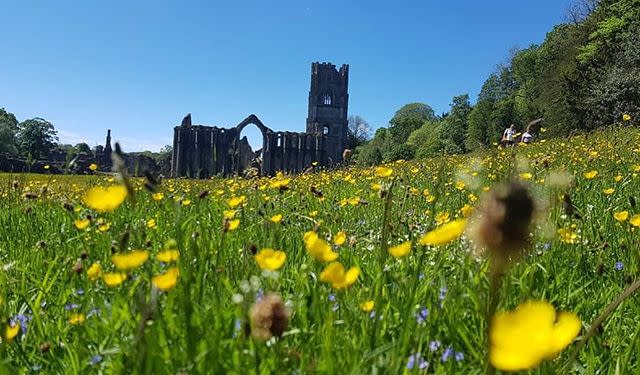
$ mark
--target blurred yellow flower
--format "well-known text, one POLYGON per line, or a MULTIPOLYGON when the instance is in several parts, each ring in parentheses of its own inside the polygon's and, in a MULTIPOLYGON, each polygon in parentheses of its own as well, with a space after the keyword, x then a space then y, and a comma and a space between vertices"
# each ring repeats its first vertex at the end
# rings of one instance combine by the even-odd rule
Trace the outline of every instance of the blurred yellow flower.
POLYGON ((158 192, 153 194, 152 195, 152 199, 156 201, 159 201, 163 199, 164 197, 164 193, 160 192, 158 192))
POLYGON ((515 311, 497 313, 493 318, 490 330, 490 361, 493 366, 503 371, 514 371, 534 368, 545 359, 551 359, 566 348, 575 338, 581 330, 581 320, 572 312, 562 312, 556 313, 552 305, 544 301, 527 301, 519 306, 515 311))
POLYGON ((107 274, 103 274, 102 278, 106 285, 110 287, 114 287, 119 285, 127 279, 127 275, 123 273, 105 273, 107 274))
POLYGON ((622 175, 618 175, 614 177, 614 181, 617 182, 618 182, 622 181, 624 177, 622 175))
POLYGON ((234 208, 246 202, 246 196, 242 195, 243 196, 235 196, 231 198, 227 201, 227 204, 232 208, 234 208))
POLYGON ((281 214, 277 214, 270 217, 270 221, 277 224, 281 222, 283 218, 283 215, 281 214))
POLYGON ((342 231, 341 231, 337 233, 336 234, 333 238, 333 243, 338 246, 340 246, 344 244, 346 240, 347 237, 346 232, 342 231))
POLYGON ((460 210, 460 212, 464 218, 466 218, 470 217, 474 210, 474 209, 471 205, 467 204, 465 204, 460 210))
POLYGON ((92 171, 96 171, 98 169, 98 165, 94 163, 90 164, 88 168, 92 171))
POLYGON ((111 224, 109 223, 103 223, 98 226, 98 231, 103 232, 105 232, 109 230, 111 226, 111 224))
POLYGON ((156 220, 152 218, 153 219, 149 219, 146 223, 147 228, 151 229, 155 229, 157 226, 156 220))
POLYGON ((560 228, 556 231, 561 241, 565 243, 572 244, 577 242, 578 236, 571 228, 560 228))
POLYGON ((412 243, 411 241, 407 241, 397 245, 389 248, 388 250, 389 254, 396 258, 403 257, 409 254, 409 253, 411 249, 412 243))
POLYGON ((90 220, 88 219, 78 219, 74 221, 74 223, 75 227, 79 230, 84 230, 89 226, 90 222, 90 220))
POLYGON ((361 310, 365 312, 369 312, 373 310, 375 303, 373 300, 369 300, 360 304, 360 306, 361 310))
POLYGON ((50 165, 44 165, 44 167, 42 167, 46 170, 49 170, 50 169, 50 165))
POLYGON ((382 189, 382 185, 378 183, 371 183, 370 186, 371 190, 376 191, 378 191, 382 189))
POLYGON ((455 186, 456 189, 458 190, 462 190, 464 189, 466 185, 464 181, 456 181, 455 186))
POLYGON ((102 268, 100 264, 96 262, 91 265, 87 271, 87 277, 88 277, 90 281, 94 281, 101 277, 102 273, 102 268))
POLYGON ((189 199, 185 199, 181 200, 181 205, 184 206, 188 206, 190 205, 192 201, 189 199))
POLYGON ((582 175, 588 180, 593 179, 598 175, 598 171, 597 170, 594 170, 586 172, 582 175))
POLYGON ((119 185, 113 185, 108 187, 96 187, 92 188, 86 192, 83 198, 83 202, 90 208, 100 212, 111 212, 120 206, 124 201, 127 196, 127 190, 125 186, 119 185))
POLYGON ((285 262, 286 258, 286 254, 282 251, 269 248, 263 248, 255 257, 255 259, 261 269, 266 270, 273 271, 277 270, 282 267, 285 262))
POLYGON ((156 260, 166 263, 174 262, 178 260, 180 256, 180 254, 179 250, 178 250, 172 249, 174 250, 166 250, 159 252, 156 256, 156 260))
POLYGON ((332 284, 333 288, 338 289, 343 289, 353 284, 357 279, 360 273, 360 269, 357 267, 353 267, 346 271, 343 265, 339 262, 332 262, 324 268, 324 269, 320 274, 320 280, 324 282, 328 282, 332 284))
POLYGON ((13 325, 9 324, 5 327, 4 337, 8 343, 11 343, 16 336, 17 336, 19 332, 21 327, 18 323, 14 323, 13 325))
POLYGON ((534 175, 528 172, 524 172, 519 174, 520 178, 524 180, 530 180, 533 176, 534 175))
POLYGON ((615 191, 615 189, 613 188, 606 188, 602 190, 605 195, 612 195, 615 191))
POLYGON ((228 220, 228 226, 226 227, 227 231, 233 231, 235 230, 239 227, 240 221, 239 219, 228 220))
POLYGON ((615 212, 613 216, 614 216, 615 220, 622 222, 626 221, 629 217, 629 212, 625 210, 626 211, 615 212))
POLYGON ((83 323, 85 320, 85 315, 81 313, 77 313, 75 314, 71 314, 71 315, 68 321, 70 325, 75 325, 83 323))
POLYGON ((120 270, 125 270, 137 268, 146 262, 149 256, 149 251, 145 250, 135 250, 128 253, 114 254, 111 259, 116 268, 120 270))
POLYGON ((306 249, 308 253, 318 261, 323 262, 330 262, 338 258, 338 254, 332 250, 331 245, 324 240, 320 238, 316 232, 311 231, 305 233, 303 240, 306 249))
POLYGON ((632 226, 636 227, 640 227, 640 214, 635 214, 637 215, 633 215, 629 220, 629 222, 632 226))
POLYGON ((162 291, 167 291, 173 288, 177 283, 179 275, 179 271, 177 267, 173 267, 169 269, 164 273, 156 276, 152 277, 152 285, 156 288, 162 291))
POLYGON ((622 115, 622 120, 626 122, 626 121, 630 121, 631 120, 631 116, 630 115, 625 113, 625 114, 622 115))
POLYGON ((436 225, 441 225, 450 221, 450 214, 447 212, 440 212, 436 215, 435 219, 436 221, 436 225))
POLYGON ((237 211, 235 210, 225 210, 223 213, 223 218, 226 219, 230 219, 234 218, 237 211))
POLYGON ((383 178, 391 176, 393 174, 393 170, 392 168, 384 167, 380 166, 375 168, 375 175, 378 177, 383 177, 383 178))
POLYGON ((432 231, 425 234, 420 240, 420 245, 432 245, 436 246, 445 244, 453 241, 460 237, 464 231, 466 227, 467 221, 466 219, 459 219, 438 227, 432 231))

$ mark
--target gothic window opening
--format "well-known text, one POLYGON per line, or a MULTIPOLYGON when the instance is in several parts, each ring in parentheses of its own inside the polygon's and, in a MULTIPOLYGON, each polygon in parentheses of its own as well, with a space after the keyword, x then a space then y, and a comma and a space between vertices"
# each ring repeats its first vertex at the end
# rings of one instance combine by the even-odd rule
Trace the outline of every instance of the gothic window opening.
POLYGON ((332 99, 331 95, 327 94, 325 94, 323 98, 323 104, 326 105, 331 105, 332 103, 332 99))
POLYGON ((329 135, 330 131, 330 127, 328 125, 324 125, 323 128, 323 134, 325 135, 329 135))

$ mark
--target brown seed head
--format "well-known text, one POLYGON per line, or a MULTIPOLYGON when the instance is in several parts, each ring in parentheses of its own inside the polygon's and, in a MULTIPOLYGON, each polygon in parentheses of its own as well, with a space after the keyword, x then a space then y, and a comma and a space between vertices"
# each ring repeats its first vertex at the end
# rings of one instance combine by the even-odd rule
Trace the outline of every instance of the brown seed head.
POLYGON ((280 296, 276 294, 272 293, 262 298, 253 305, 250 311, 251 333, 254 338, 261 341, 268 341, 272 336, 281 337, 287 328, 290 314, 289 310, 285 306, 280 296))

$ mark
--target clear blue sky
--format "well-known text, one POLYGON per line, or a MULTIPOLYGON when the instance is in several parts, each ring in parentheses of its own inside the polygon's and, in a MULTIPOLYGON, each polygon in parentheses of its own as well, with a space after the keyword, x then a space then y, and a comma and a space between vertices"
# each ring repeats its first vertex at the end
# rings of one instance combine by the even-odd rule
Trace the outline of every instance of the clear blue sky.
POLYGON ((6 1, 2 3, 0 77, 0 104, 21 120, 40 116, 54 123, 63 142, 87 141, 92 147, 103 142, 107 127, 113 130, 114 139, 122 142, 126 151, 156 149, 171 142, 173 129, 189 111, 197 124, 233 126, 253 112, 273 130, 305 131, 310 65, 315 60, 350 64, 350 114, 362 115, 375 128, 386 125, 396 110, 404 104, 417 101, 430 104, 438 113, 448 110, 452 96, 468 92, 474 101, 482 83, 499 62, 506 60, 510 48, 541 42, 553 26, 562 21, 570 0, 346 1, 273 0, 269 1, 62 1, 6 1))

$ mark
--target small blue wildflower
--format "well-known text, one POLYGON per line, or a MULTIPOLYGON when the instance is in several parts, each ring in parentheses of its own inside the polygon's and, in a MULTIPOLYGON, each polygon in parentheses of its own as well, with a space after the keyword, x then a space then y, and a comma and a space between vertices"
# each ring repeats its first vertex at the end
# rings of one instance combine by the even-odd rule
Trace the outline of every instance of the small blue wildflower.
POLYGON ((424 273, 420 273, 419 276, 419 280, 421 281, 425 278, 425 274, 424 273))
POLYGON ((337 297, 333 294, 329 294, 328 296, 328 300, 331 302, 335 302, 336 298, 337 297))
POLYGON ((437 351, 440 348, 441 344, 438 340, 434 340, 429 343, 429 349, 433 352, 437 351))
POLYGON ((264 291, 261 289, 259 289, 256 293, 256 301, 260 301, 262 299, 264 295, 264 291))
POLYGON ((370 318, 373 319, 375 318, 376 314, 375 310, 372 310, 369 315, 370 318))
POLYGON ((237 337, 237 336, 240 331, 242 327, 242 320, 237 318, 234 323, 234 329, 233 336, 234 338, 237 337))
POLYGON ((103 361, 103 356, 98 354, 97 354, 93 356, 92 356, 90 360, 90 364, 93 366, 103 361))
POLYGON ((463 359, 464 361, 464 353, 460 352, 456 352, 454 356, 454 359, 458 362, 462 361, 463 359))
POLYGON ((87 318, 89 318, 95 315, 100 315, 100 309, 96 308, 92 308, 87 314, 87 318))
POLYGON ((441 287, 439 293, 439 300, 442 301, 445 299, 447 291, 447 287, 441 287))
POLYGON ((425 321, 428 316, 429 312, 427 308, 425 307, 423 307, 416 315, 416 319, 418 324, 422 324, 425 321))
POLYGON ((615 269, 619 271, 622 271, 624 267, 624 264, 621 262, 619 261, 615 263, 615 269))
POLYGON ((408 370, 410 370, 414 369, 414 368, 417 362, 417 364, 419 369, 426 369, 428 366, 428 362, 418 353, 414 354, 413 354, 408 357, 407 365, 406 366, 408 370))
POLYGON ((72 303, 64 306, 64 309, 68 311, 77 309, 78 307, 79 309, 79 305, 74 303, 72 303))
POLYGON ((543 248, 545 251, 550 249, 551 245, 550 243, 544 243, 543 248))
POLYGON ((12 320, 11 321, 12 326, 15 326, 15 324, 20 324, 22 335, 26 335, 28 328, 28 324, 27 324, 31 319, 31 317, 27 315, 21 314, 17 314, 19 315, 14 316, 12 320))
POLYGON ((81 289, 76 290, 75 293, 80 296, 84 295, 84 290, 80 288, 81 289))
POLYGON ((454 351, 451 347, 447 347, 444 351, 441 357, 441 361, 443 362, 447 362, 449 358, 453 355, 454 355, 454 351))

